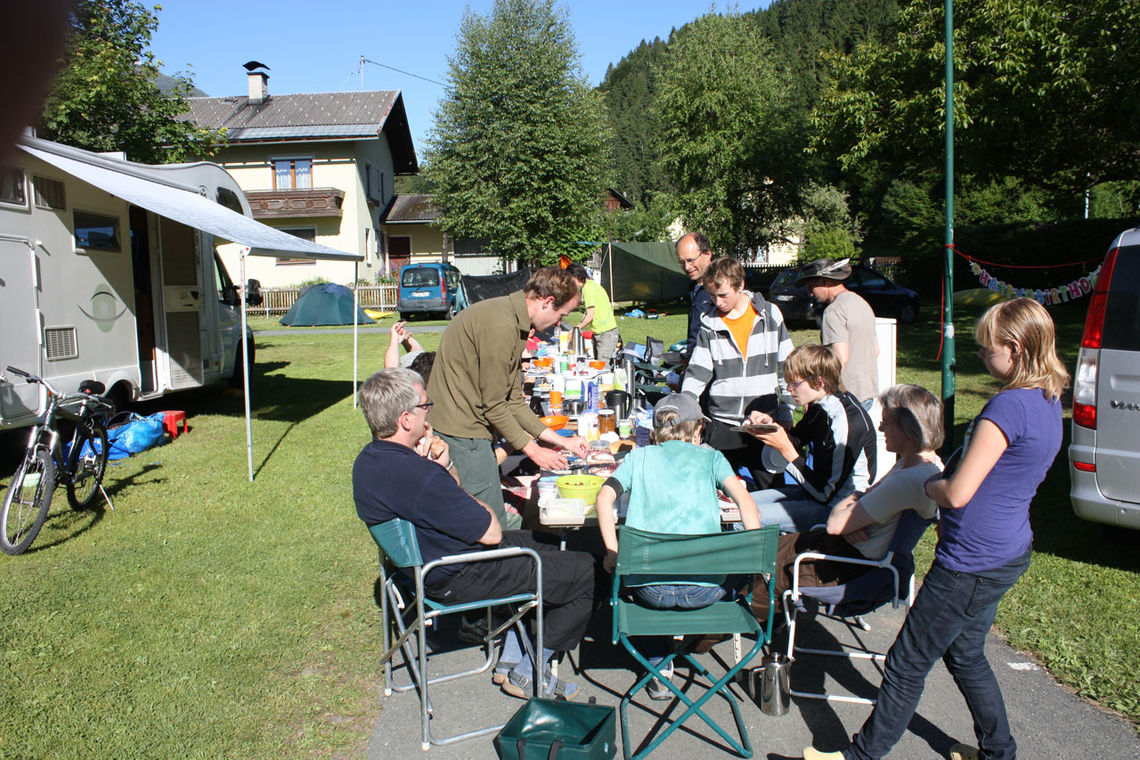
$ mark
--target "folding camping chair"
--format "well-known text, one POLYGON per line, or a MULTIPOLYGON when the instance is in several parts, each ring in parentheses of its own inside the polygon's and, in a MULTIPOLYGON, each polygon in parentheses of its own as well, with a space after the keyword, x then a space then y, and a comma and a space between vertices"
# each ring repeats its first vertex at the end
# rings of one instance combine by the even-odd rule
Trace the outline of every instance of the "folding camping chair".
MULTIPOLYGON (((534 550, 523 547, 507 547, 443 557, 425 564, 420 553, 414 525, 402 519, 396 518, 368 528, 380 549, 381 593, 383 631, 385 695, 416 689, 420 696, 422 735, 421 748, 426 751, 432 745, 445 745, 465 739, 496 732, 502 728, 501 724, 440 738, 431 735, 429 720, 435 712, 429 696, 429 686, 486 672, 494 665, 494 643, 499 634, 514 624, 538 671, 542 666, 535 652, 542 652, 542 629, 543 623, 541 558, 534 550), (536 583, 534 592, 456 604, 444 604, 425 597, 424 578, 434 567, 497 560, 520 555, 530 556, 534 562, 536 583), (443 616, 483 609, 487 611, 489 631, 483 641, 487 657, 481 667, 427 679, 427 629, 443 616), (403 685, 394 684, 392 676, 392 658, 400 650, 411 681, 403 685), (521 618, 533 608, 536 613, 536 644, 532 650, 521 618), (506 604, 514 610, 508 620, 491 630, 491 608, 506 604), (414 572, 411 582, 393 568, 409 568, 414 572), (392 625, 396 630, 396 641, 391 641, 392 625), (411 646, 413 636, 416 641, 416 651, 411 646)), ((537 697, 540 679, 534 679, 537 697)))
POLYGON ((664 348, 663 340, 647 337, 645 347, 643 360, 633 362, 634 377, 630 380, 635 393, 635 399, 644 400, 646 406, 652 407, 661 397, 672 392, 667 383, 667 377, 674 367, 663 364, 664 348))
MULTIPOLYGON (((862 649, 852 649, 840 645, 840 649, 816 649, 796 645, 797 616, 814 607, 822 614, 834 618, 855 618, 855 623, 865 631, 871 628, 862 617, 889 602, 894 609, 904 604, 908 609, 914 598, 914 550, 930 521, 911 510, 905 510, 900 518, 887 555, 878 561, 823 554, 818 552, 804 552, 797 555, 794 565, 792 588, 784 592, 783 603, 788 632, 787 655, 791 661, 804 654, 842 657, 852 660, 885 661, 886 654, 862 649), (844 584, 822 587, 800 587, 800 563, 806 559, 822 560, 868 567, 866 572, 844 584)), ((839 702, 874 704, 876 700, 857 696, 833 695, 822 692, 804 692, 791 689, 792 696, 839 702)))
POLYGON ((692 715, 700 716, 738 755, 752 757, 752 747, 736 700, 727 686, 770 640, 773 616, 771 610, 763 626, 751 612, 751 579, 759 573, 767 576, 767 594, 772 602, 778 531, 776 526, 747 531, 735 531, 706 535, 673 535, 650 533, 623 525, 619 535, 619 547, 613 582, 613 643, 620 643, 647 672, 623 695, 620 705, 624 755, 629 760, 631 752, 627 711, 631 698, 647 686, 651 678, 659 678, 688 708, 633 758, 644 758, 692 715), (751 578, 745 595, 719 601, 705 608, 689 610, 658 610, 644 607, 622 596, 622 580, 630 576, 691 576, 697 567, 702 575, 746 575, 751 578), (636 649, 633 636, 690 636, 695 640, 705 634, 756 634, 756 644, 717 680, 696 659, 689 648, 669 655, 656 667, 636 649), (705 693, 695 701, 660 673, 679 656, 704 680, 705 693), (732 711, 740 738, 739 743, 700 708, 715 694, 726 699, 732 711))

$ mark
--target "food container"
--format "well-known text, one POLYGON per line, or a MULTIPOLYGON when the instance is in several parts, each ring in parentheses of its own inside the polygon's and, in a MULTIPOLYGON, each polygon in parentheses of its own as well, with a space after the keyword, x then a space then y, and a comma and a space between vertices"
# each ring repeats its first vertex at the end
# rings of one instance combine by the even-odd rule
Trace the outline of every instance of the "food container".
POLYGON ((541 524, 558 526, 567 525, 582 525, 585 519, 586 511, 586 503, 584 499, 576 497, 572 498, 555 497, 540 503, 539 508, 539 518, 541 524))
POLYGON ((559 477, 557 481, 559 496, 563 498, 582 498, 586 506, 595 505, 597 494, 604 482, 604 478, 595 475, 585 474, 572 474, 559 477))
POLYGON ((564 415, 550 415, 539 418, 549 428, 553 430, 559 430, 566 426, 568 421, 568 417, 564 415))

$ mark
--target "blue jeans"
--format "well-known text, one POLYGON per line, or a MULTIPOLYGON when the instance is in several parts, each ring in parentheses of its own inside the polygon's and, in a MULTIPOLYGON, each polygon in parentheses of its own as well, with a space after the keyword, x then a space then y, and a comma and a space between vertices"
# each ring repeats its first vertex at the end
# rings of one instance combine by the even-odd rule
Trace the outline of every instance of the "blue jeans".
POLYGON ((875 708, 842 755, 850 760, 869 760, 885 756, 906 730, 919 702, 927 675, 937 660, 942 659, 964 697, 971 714, 981 758, 1011 760, 1016 756, 1016 744, 1012 737, 1000 688, 985 656, 985 643, 1000 600, 1029 567, 1031 551, 1027 551, 1023 556, 997 569, 976 573, 950 571, 935 563, 927 574, 885 663, 885 672, 875 708))
POLYGON ((830 510, 830 505, 818 502, 808 497, 800 485, 759 490, 750 494, 756 504, 762 526, 778 525, 782 532, 808 532, 814 525, 826 523, 830 510))
MULTIPOLYGON (((630 587, 631 595, 638 604, 653 609, 698 609, 709 606, 735 591, 727 586, 732 581, 731 577, 724 585, 712 586, 703 586, 681 583, 669 583, 630 587)), ((640 648, 647 660, 655 667, 663 660, 669 649, 669 639, 664 636, 641 637, 644 642, 640 648)))

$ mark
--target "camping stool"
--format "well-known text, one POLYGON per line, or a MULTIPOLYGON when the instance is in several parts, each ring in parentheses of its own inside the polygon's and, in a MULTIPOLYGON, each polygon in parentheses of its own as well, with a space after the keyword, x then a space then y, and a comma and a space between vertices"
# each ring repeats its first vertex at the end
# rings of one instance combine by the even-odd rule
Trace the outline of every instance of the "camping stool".
POLYGON ((169 434, 172 440, 177 438, 180 433, 188 432, 189 428, 186 419, 186 411, 176 410, 163 411, 163 425, 165 432, 169 434))

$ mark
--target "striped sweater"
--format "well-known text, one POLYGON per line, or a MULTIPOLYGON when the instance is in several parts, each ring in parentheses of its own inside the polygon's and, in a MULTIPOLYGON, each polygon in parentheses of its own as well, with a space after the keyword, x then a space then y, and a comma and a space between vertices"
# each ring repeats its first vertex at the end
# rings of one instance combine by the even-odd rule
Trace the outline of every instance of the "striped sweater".
POLYGON ((770 413, 779 405, 773 417, 790 423, 795 405, 785 387, 782 368, 785 359, 794 348, 779 308, 758 294, 748 293, 757 313, 747 345, 747 359, 715 307, 701 314, 701 323, 682 386, 682 391, 700 398, 707 391, 706 411, 710 417, 730 425, 739 424, 753 408, 770 413))

